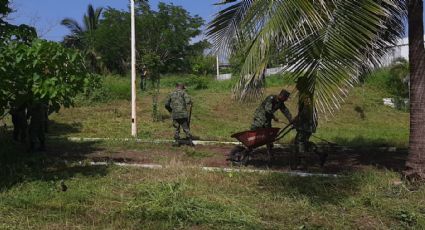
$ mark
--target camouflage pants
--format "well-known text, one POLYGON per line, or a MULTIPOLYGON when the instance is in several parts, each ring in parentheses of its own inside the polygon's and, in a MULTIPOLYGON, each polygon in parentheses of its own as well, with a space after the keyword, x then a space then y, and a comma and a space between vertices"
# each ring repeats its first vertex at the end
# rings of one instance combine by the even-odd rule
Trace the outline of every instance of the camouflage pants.
POLYGON ((295 139, 295 147, 296 147, 295 151, 298 153, 305 153, 306 151, 310 151, 309 146, 309 140, 312 134, 313 133, 301 130, 297 130, 297 133, 295 139))
POLYGON ((192 138, 192 135, 191 135, 188 123, 188 119, 186 118, 183 118, 179 119, 173 119, 173 126, 176 130, 175 129, 175 134, 174 138, 175 140, 179 140, 180 138, 180 127, 182 128, 185 133, 187 138, 192 138))

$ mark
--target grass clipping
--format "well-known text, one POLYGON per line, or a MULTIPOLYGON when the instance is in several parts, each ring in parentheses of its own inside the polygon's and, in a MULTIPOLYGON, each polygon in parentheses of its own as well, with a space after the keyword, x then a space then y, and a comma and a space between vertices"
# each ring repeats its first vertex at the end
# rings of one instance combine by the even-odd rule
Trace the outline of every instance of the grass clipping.
POLYGON ((140 224, 164 227, 174 227, 178 226, 182 228, 190 224, 221 228, 234 228, 235 226, 244 227, 254 227, 258 226, 257 219, 255 215, 255 210, 248 207, 242 206, 239 203, 235 204, 230 203, 226 199, 226 203, 214 200, 214 202, 194 195, 189 195, 191 189, 186 182, 161 182, 159 183, 147 183, 140 186, 134 199, 123 211, 125 216, 139 220, 140 224))

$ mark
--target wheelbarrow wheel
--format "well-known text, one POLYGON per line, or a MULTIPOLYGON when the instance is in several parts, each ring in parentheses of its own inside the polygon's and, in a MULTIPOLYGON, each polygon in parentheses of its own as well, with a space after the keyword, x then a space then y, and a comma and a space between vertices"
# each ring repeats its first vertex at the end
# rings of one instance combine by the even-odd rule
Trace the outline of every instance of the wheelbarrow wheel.
POLYGON ((230 152, 228 157, 227 160, 234 161, 240 161, 242 153, 246 150, 245 149, 243 146, 235 146, 230 152))
POLYGON ((232 165, 234 165, 239 166, 244 165, 248 162, 249 156, 249 150, 242 146, 235 146, 230 152, 229 157, 227 160, 231 161, 232 165))

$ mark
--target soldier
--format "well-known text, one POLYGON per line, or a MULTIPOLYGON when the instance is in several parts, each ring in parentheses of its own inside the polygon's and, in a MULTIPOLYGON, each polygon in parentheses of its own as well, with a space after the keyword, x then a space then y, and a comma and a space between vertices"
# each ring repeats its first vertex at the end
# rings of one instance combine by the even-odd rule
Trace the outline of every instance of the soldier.
POLYGON ((14 128, 13 132, 13 136, 14 140, 19 141, 23 143, 26 141, 28 122, 27 124, 26 113, 26 105, 24 102, 23 104, 16 106, 11 109, 9 113, 10 113, 12 117, 12 121, 14 128))
MULTIPOLYGON (((273 115, 278 110, 280 110, 288 120, 290 122, 292 122, 292 116, 289 110, 285 105, 285 101, 289 99, 290 94, 287 90, 283 89, 278 95, 271 95, 266 98, 255 111, 252 125, 251 126, 251 130, 255 130, 261 128, 271 128, 271 121, 272 119, 277 122, 280 121, 273 115)), ((267 144, 267 150, 270 161, 272 157, 271 149, 273 148, 273 144, 267 144)))
POLYGON ((180 128, 181 126, 186 135, 189 141, 189 145, 194 146, 193 141, 192 143, 193 138, 190 132, 189 125, 189 116, 188 109, 192 107, 192 102, 190 96, 185 92, 185 88, 184 84, 178 83, 175 91, 169 94, 166 100, 165 107, 172 115, 173 122, 173 126, 176 128, 175 133, 173 146, 180 146, 180 128))
POLYGON ((31 105, 28 110, 28 114, 27 116, 30 120, 29 128, 30 140, 30 146, 29 150, 30 152, 34 151, 35 145, 35 144, 38 140, 40 143, 40 147, 37 149, 40 151, 44 151, 45 149, 45 130, 47 107, 45 103, 36 102, 31 105))
MULTIPOLYGON (((296 82, 296 87, 299 92, 298 113, 297 117, 294 120, 294 125, 296 129, 297 133, 295 139, 295 151, 298 156, 296 157, 303 157, 302 155, 307 152, 313 152, 314 143, 308 141, 314 132, 315 134, 318 123, 317 116, 317 112, 314 107, 313 102, 313 93, 308 90, 308 78, 302 77, 296 82)), ((319 154, 320 159, 322 167, 326 160, 327 154, 319 154)))
POLYGON ((285 116, 289 122, 292 122, 292 116, 288 108, 286 107, 284 102, 289 98, 290 94, 287 90, 282 90, 279 95, 271 95, 266 98, 255 111, 252 125, 251 126, 251 130, 255 130, 261 128, 271 128, 271 120, 278 122, 278 119, 273 114, 279 109, 285 116))
POLYGON ((309 139, 316 130, 317 125, 317 121, 315 112, 313 108, 313 93, 310 92, 308 88, 308 79, 305 77, 300 77, 296 83, 296 87, 299 92, 298 113, 297 117, 294 120, 294 125, 296 129, 297 133, 295 140, 296 148, 296 153, 304 153, 308 148, 309 139))
POLYGON ((147 87, 147 85, 148 71, 145 65, 143 65, 140 72, 141 76, 140 89, 143 91, 145 91, 147 87))

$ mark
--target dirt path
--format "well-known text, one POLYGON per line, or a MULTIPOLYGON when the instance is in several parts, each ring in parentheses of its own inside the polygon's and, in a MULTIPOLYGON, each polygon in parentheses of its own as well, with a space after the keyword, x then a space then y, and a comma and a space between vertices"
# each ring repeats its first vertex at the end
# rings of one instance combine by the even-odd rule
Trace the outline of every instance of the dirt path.
MULTIPOLYGON (((98 162, 110 161, 128 163, 140 163, 144 164, 149 163, 166 164, 172 161, 178 161, 193 165, 212 167, 227 167, 231 166, 230 162, 226 160, 228 154, 234 146, 228 145, 217 146, 213 145, 208 146, 184 147, 177 148, 171 147, 167 148, 163 146, 153 147, 134 149, 126 149, 126 147, 103 148, 87 149, 77 143, 73 148, 60 148, 60 146, 54 146, 46 153, 52 157, 58 157, 62 159, 77 160, 88 160, 98 162)), ((360 170, 370 166, 397 171, 403 170, 404 165, 407 155, 407 149, 375 148, 344 148, 340 147, 328 148, 324 147, 320 150, 329 154, 328 160, 323 168, 318 165, 319 159, 314 154, 305 159, 308 167, 303 171, 313 172, 330 173, 339 173, 360 170)), ((267 155, 265 149, 258 149, 254 151, 247 167, 261 169, 270 169, 282 171, 290 171, 289 162, 289 157, 291 150, 287 145, 282 147, 275 147, 273 150, 274 159, 270 162, 267 161, 267 155)))

